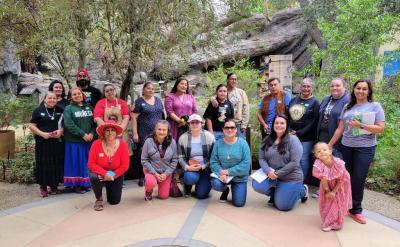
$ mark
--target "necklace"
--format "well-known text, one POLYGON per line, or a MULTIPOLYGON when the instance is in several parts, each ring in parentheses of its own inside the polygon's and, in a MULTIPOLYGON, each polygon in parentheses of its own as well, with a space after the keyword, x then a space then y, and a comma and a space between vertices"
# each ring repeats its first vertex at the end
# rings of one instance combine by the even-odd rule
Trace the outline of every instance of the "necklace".
POLYGON ((45 107, 45 109, 47 113, 51 120, 54 120, 55 112, 55 108, 53 108, 53 113, 51 116, 47 109, 47 107, 45 107))
POLYGON ((325 123, 327 123, 329 119, 329 116, 334 106, 333 105, 331 106, 332 101, 333 97, 331 96, 329 101, 324 111, 324 118, 323 118, 325 123))
POLYGON ((236 141, 236 137, 232 143, 230 143, 226 142, 227 146, 228 144, 229 149, 228 150, 226 159, 229 160, 231 159, 231 152, 232 146, 236 141))
POLYGON ((115 150, 117 145, 117 141, 115 141, 114 145, 110 148, 108 147, 106 143, 103 142, 104 148, 104 150, 108 159, 107 163, 108 165, 112 165, 112 157, 115 153, 115 150))

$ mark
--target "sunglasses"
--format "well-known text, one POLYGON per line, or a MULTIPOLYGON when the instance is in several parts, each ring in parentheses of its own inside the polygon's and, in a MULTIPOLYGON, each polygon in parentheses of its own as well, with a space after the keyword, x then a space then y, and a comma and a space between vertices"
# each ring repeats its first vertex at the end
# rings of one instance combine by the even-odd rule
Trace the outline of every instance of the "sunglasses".
POLYGON ((225 130, 235 130, 236 128, 236 126, 227 126, 223 127, 225 130))

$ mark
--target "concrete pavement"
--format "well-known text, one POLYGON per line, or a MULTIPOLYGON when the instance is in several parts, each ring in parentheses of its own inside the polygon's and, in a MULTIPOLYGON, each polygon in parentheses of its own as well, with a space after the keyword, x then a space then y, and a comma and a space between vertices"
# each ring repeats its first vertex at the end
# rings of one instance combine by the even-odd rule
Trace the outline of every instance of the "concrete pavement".
POLYGON ((368 221, 366 225, 360 225, 347 216, 343 230, 325 233, 320 230, 320 221, 318 211, 318 200, 310 198, 305 204, 299 204, 290 212, 281 212, 267 205, 267 197, 254 192, 249 184, 246 207, 236 208, 229 203, 219 203, 219 192, 213 191, 210 199, 200 201, 194 198, 171 198, 167 200, 159 200, 155 198, 150 203, 143 200, 144 190, 129 180, 120 204, 113 206, 106 204, 102 212, 93 211, 94 195, 91 191, 83 195, 73 194, 62 194, 0 212, 0 246, 166 246, 216 246, 227 247, 238 246, 242 247, 275 246, 316 246, 320 247, 339 246, 347 247, 358 246, 400 246, 400 223, 371 212, 367 212, 368 221))

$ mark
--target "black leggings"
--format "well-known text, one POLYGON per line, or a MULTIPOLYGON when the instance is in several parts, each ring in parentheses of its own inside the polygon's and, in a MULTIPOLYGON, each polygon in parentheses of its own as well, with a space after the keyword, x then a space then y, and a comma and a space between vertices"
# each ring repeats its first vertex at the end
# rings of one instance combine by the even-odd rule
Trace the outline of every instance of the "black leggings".
POLYGON ((91 181, 91 186, 95 195, 96 199, 100 199, 102 196, 102 191, 104 184, 106 188, 107 201, 109 204, 114 205, 118 204, 121 200, 122 190, 123 180, 123 176, 118 177, 118 178, 113 181, 100 181, 98 177, 98 174, 90 172, 89 171, 90 183, 91 181))

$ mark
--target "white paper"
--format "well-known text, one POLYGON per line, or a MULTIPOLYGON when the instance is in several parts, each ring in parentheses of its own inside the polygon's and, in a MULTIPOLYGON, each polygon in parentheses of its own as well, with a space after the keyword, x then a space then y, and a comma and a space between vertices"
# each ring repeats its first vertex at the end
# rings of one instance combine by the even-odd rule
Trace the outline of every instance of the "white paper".
MULTIPOLYGON (((364 124, 371 125, 369 124, 374 124, 375 122, 375 112, 365 112, 367 113, 362 113, 362 123, 364 124)), ((367 131, 364 129, 360 129, 360 134, 371 134, 371 132, 367 131)))
POLYGON ((261 167, 260 169, 259 169, 250 175, 251 177, 252 178, 258 182, 259 183, 263 182, 264 180, 268 178, 268 177, 265 173, 261 167))
MULTIPOLYGON (((221 180, 221 181, 225 183, 229 183, 234 177, 235 176, 227 176, 227 178, 226 182, 225 182, 221 180)), ((210 176, 216 178, 220 179, 219 176, 214 173, 211 173, 210 176)))

